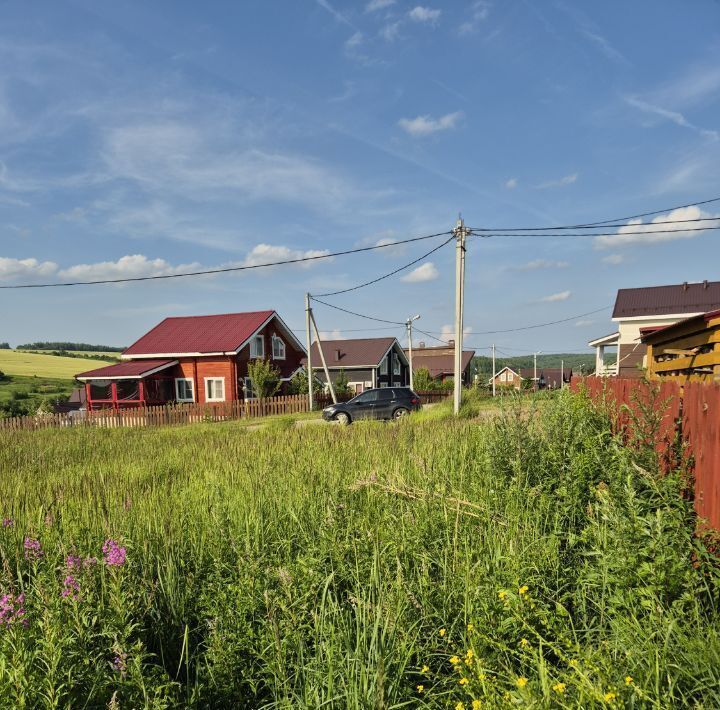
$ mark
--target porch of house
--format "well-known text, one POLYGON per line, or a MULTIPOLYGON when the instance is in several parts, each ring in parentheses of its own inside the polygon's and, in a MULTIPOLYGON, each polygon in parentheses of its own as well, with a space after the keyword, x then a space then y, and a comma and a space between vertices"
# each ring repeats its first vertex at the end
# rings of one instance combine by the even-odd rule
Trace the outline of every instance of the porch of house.
POLYGON ((596 348, 595 369, 595 376, 617 376, 619 371, 619 363, 620 349, 619 345, 620 335, 619 331, 588 342, 588 346, 596 348), (607 348, 614 348, 616 353, 615 362, 610 364, 605 363, 605 352, 607 348))
POLYGON ((170 376, 171 368, 178 364, 178 360, 140 360, 123 362, 76 375, 76 378, 85 385, 87 407, 89 411, 104 409, 124 409, 145 406, 161 405, 177 400, 175 378, 170 376))

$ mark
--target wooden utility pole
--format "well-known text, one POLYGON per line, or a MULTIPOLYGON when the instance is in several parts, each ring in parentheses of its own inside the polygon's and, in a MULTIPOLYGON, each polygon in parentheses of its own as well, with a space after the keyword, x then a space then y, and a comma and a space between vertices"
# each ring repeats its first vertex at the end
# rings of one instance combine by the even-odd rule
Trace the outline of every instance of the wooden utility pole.
POLYGON ((496 375, 496 358, 495 345, 493 342, 492 347, 492 396, 495 397, 496 395, 496 383, 495 379, 496 375))
POLYGON ((466 238, 470 231, 465 227, 463 219, 459 218, 453 233, 456 239, 456 295, 454 373, 454 402, 453 411, 456 416, 459 412, 462 398, 462 356, 464 313, 464 286, 466 238))
POLYGON ((310 310, 310 317, 314 330, 320 356, 329 389, 333 403, 337 405, 337 399, 334 388, 326 362, 323 350, 319 332, 312 310, 310 310))
POLYGON ((564 386, 564 360, 561 360, 561 379, 560 388, 562 389, 564 386))
POLYGON ((312 366, 311 349, 312 344, 311 335, 311 317, 310 294, 306 293, 305 297, 306 323, 306 338, 307 360, 308 394, 308 411, 312 411, 314 407, 314 392, 313 390, 314 378, 312 366))

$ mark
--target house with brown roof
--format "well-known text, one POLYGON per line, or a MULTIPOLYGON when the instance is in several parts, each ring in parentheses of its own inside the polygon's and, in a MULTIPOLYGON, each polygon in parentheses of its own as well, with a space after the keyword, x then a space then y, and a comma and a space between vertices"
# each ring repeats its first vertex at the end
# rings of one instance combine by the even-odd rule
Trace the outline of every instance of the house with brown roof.
POLYGON ((306 353, 302 345, 274 310, 253 312, 166 318, 120 354, 122 362, 77 374, 76 379, 84 384, 88 409, 127 408, 176 402, 216 403, 255 397, 248 375, 248 363, 254 359, 269 359, 280 372, 283 383, 287 383, 301 367, 301 362, 306 353))
POLYGON ((618 376, 628 378, 638 378, 642 376, 642 368, 646 367, 646 346, 641 340, 642 331, 671 325, 681 320, 715 310, 720 309, 720 282, 702 282, 639 288, 619 289, 611 319, 617 324, 617 331, 590 341, 589 346, 596 349, 596 376, 618 376), (615 364, 605 365, 605 348, 614 348, 617 354, 615 364))
MULTIPOLYGON (((412 365, 414 374, 421 369, 427 369, 432 378, 441 382, 454 377, 454 345, 450 343, 447 345, 427 347, 424 342, 420 342, 418 346, 413 348, 412 355, 412 365)), ((474 350, 462 350, 462 382, 466 385, 470 384, 470 365, 475 354, 474 350)), ((409 357, 409 349, 405 348, 405 355, 409 357)))
POLYGON ((647 370, 649 379, 665 381, 688 382, 720 382, 720 310, 715 310, 679 321, 674 324, 659 328, 644 328, 640 336, 647 349, 647 370))
MULTIPOLYGON (((521 368, 512 368, 506 365, 494 375, 495 387, 521 389, 524 383, 531 383, 537 379, 537 389, 559 389, 569 384, 572 377, 572 369, 550 368, 539 368, 535 369, 531 367, 521 368)), ((490 377, 489 384, 492 384, 494 378, 490 377)))
MULTIPOLYGON (((407 358, 397 339, 393 337, 356 339, 322 340, 322 350, 332 383, 336 382, 342 371, 347 378, 349 385, 354 393, 360 393, 367 389, 378 387, 401 386, 409 386, 409 367, 407 358)), ((311 347, 311 359, 314 376, 320 382, 327 383, 320 356, 320 351, 316 340, 311 347)))

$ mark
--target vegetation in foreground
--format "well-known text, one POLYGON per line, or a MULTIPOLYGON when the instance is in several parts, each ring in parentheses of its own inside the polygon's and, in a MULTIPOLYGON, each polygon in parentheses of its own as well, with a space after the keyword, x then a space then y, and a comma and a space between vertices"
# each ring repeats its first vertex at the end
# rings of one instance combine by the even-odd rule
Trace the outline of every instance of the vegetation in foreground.
POLYGON ((427 418, 387 424, 243 430, 232 423, 152 430, 52 430, 0 434, 0 557, 0 704, 4 707, 396 707, 720 707, 720 571, 693 535, 694 520, 678 474, 660 477, 650 467, 651 457, 624 449, 610 434, 607 421, 579 396, 566 393, 543 402, 541 418, 511 406, 489 420, 427 418))

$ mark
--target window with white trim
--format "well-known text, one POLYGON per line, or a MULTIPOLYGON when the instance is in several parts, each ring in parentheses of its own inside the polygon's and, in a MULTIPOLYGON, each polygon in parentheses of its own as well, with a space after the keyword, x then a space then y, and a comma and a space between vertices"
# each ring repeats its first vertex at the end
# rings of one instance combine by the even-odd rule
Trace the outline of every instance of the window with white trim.
POLYGON ((221 377, 222 378, 205 378, 206 401, 211 402, 220 402, 225 401, 225 378, 221 377))
POLYGON ((255 392, 254 394, 252 379, 249 377, 244 377, 244 395, 245 399, 255 399, 256 397, 255 392))
POLYGON ((194 402, 193 380, 188 378, 175 378, 176 401, 180 402, 194 402))
POLYGON ((273 359, 280 360, 284 360, 286 357, 286 350, 284 341, 279 337, 273 334, 272 339, 272 343, 273 359))
POLYGON ((380 374, 383 375, 387 375, 388 373, 388 359, 386 356, 382 361, 380 365, 380 374))
POLYGON ((401 364, 398 356, 396 354, 393 360, 393 374, 399 376, 401 373, 401 364))
POLYGON ((253 337, 250 343, 250 358, 264 358, 265 354, 264 349, 264 339, 262 335, 258 335, 253 337))
POLYGON ((507 381, 507 372, 502 372, 500 375, 500 381, 504 382, 507 381))

